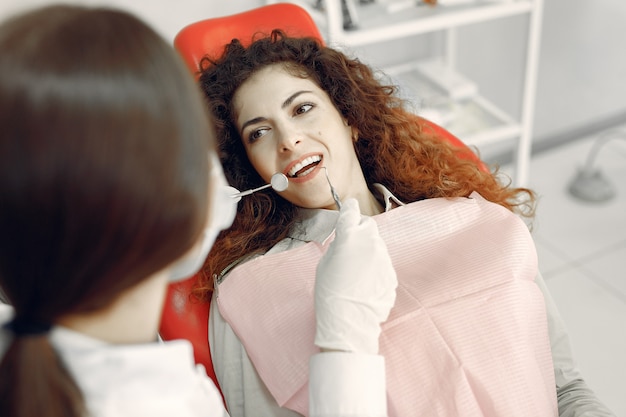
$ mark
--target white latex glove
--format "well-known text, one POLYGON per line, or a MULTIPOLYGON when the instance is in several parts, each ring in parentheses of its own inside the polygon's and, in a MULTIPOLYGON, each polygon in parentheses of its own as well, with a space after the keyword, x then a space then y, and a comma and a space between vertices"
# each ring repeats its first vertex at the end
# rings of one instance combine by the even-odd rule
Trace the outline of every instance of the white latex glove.
POLYGON ((336 228, 336 236, 317 266, 315 289, 316 332, 315 345, 324 349, 373 354, 378 354, 378 341, 381 330, 380 324, 386 320, 395 302, 397 279, 386 245, 379 234, 377 224, 372 218, 361 215, 358 203, 355 199, 348 199, 343 202, 336 228))

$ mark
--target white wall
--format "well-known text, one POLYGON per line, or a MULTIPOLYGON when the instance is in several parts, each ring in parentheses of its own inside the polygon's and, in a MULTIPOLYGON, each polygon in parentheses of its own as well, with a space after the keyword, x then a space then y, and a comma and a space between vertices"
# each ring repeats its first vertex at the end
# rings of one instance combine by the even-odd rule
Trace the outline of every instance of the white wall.
MULTIPOLYGON (((626 0, 544 0, 541 42, 533 129, 535 142, 574 139, 589 126, 599 130, 611 123, 626 124, 626 49, 623 44, 626 37, 626 0)), ((519 95, 521 90, 526 42, 527 16, 518 16, 462 28, 458 30, 459 67, 463 73, 478 82, 481 93, 512 115, 517 116, 520 111, 519 95)), ((368 62, 395 62, 401 57, 433 53, 425 50, 416 38, 404 44, 369 47, 360 52, 368 62), (384 56, 385 52, 396 55, 384 56)), ((442 44, 432 37, 429 41, 435 51, 442 44)))
MULTIPOLYGON (((257 7, 264 4, 264 0, 63 0, 63 3, 90 5, 105 5, 131 11, 151 25, 168 40, 172 41, 177 32, 183 27, 190 23, 206 18, 231 14, 257 7)), ((1 0, 0 5, 0 20, 13 13, 33 7, 56 3, 52 0, 1 0)))
MULTIPOLYGON (((586 126, 605 122, 610 119, 621 118, 626 122, 626 51, 622 43, 626 36, 626 2, 622 0, 545 0, 535 117, 535 136, 537 140, 582 129, 586 126)), ((481 87, 490 98, 513 114, 519 110, 517 98, 508 92, 520 87, 524 42, 524 21, 520 18, 513 18, 491 24, 465 28, 460 46, 464 49, 458 62, 466 72, 482 81, 481 87), (497 64, 485 66, 485 62, 494 59, 497 64)), ((235 13, 263 5, 263 0, 69 0, 74 3, 89 4, 104 4, 123 8, 134 12, 152 25, 168 40, 172 40, 179 29, 192 22, 205 18, 235 13)), ((394 62, 415 48, 415 42, 404 42, 390 47, 382 45, 363 51, 364 61, 373 63, 394 62)), ((0 19, 17 10, 53 2, 49 0, 3 0, 0 4, 0 19)), ((437 43, 431 38, 429 42, 437 43)))
POLYGON ((556 134, 599 122, 618 115, 626 123, 626 50, 623 43, 626 38, 626 3, 622 0, 545 0, 542 51, 541 49, 536 110, 536 131, 538 136, 556 134))
MULTIPOLYGON (((622 0, 544 0, 543 20, 534 117, 534 140, 536 145, 543 140, 555 140, 578 139, 578 132, 584 132, 587 127, 601 129, 611 123, 626 124, 626 51, 623 41, 626 37, 626 3, 622 0)), ((487 95, 512 114, 519 110, 506 92, 520 85, 524 60, 520 61, 526 43, 523 37, 526 20, 518 17, 506 19, 483 27, 467 28, 460 44, 463 50, 460 60, 464 70, 481 81, 487 95), (492 60, 501 72, 487 72, 483 64, 484 59, 492 60)))

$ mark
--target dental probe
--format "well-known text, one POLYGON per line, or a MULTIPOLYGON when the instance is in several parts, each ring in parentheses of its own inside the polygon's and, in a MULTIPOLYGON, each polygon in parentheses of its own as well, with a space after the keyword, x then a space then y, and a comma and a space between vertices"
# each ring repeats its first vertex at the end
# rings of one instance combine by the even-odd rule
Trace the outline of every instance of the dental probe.
POLYGON ((337 193, 336 192, 331 182, 330 181, 326 167, 323 167, 325 171, 326 177, 327 180, 330 187, 330 190, 333 198, 336 204, 338 209, 341 209, 342 204, 337 193))
POLYGON ((288 178, 284 174, 280 173, 276 173, 272 175, 270 183, 257 188, 244 191, 240 192, 232 187, 231 188, 237 192, 230 196, 234 198, 239 198, 270 187, 276 191, 279 192, 286 190, 288 187, 288 178))

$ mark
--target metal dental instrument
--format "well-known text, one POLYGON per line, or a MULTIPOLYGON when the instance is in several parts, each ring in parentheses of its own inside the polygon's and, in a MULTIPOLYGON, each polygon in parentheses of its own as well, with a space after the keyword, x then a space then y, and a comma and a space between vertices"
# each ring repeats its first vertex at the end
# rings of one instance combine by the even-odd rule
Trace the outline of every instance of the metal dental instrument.
POLYGON ((330 181, 326 167, 323 167, 325 171, 326 177, 327 180, 330 187, 330 190, 333 198, 336 204, 338 209, 341 209, 342 204, 337 193, 336 192, 331 182, 330 181))
POLYGON ((240 192, 231 186, 231 189, 237 191, 233 194, 231 194, 231 197, 238 199, 242 197, 267 188, 272 187, 275 191, 280 192, 286 190, 288 187, 288 178, 284 174, 280 173, 276 173, 272 175, 270 183, 257 188, 252 189, 240 192))

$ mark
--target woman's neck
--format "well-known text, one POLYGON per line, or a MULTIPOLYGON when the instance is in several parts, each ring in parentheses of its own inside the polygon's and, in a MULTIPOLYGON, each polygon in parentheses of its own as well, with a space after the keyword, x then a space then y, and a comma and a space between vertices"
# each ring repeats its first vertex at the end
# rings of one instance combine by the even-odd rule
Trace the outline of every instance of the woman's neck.
POLYGON ((371 216, 379 214, 384 211, 384 207, 368 189, 368 193, 364 195, 357 198, 361 212, 364 215, 371 216))
POLYGON ((152 342, 156 340, 166 290, 168 282, 167 273, 161 271, 124 292, 109 306, 100 310, 88 313, 69 314, 59 319, 58 324, 96 339, 115 344, 128 344, 152 342))

